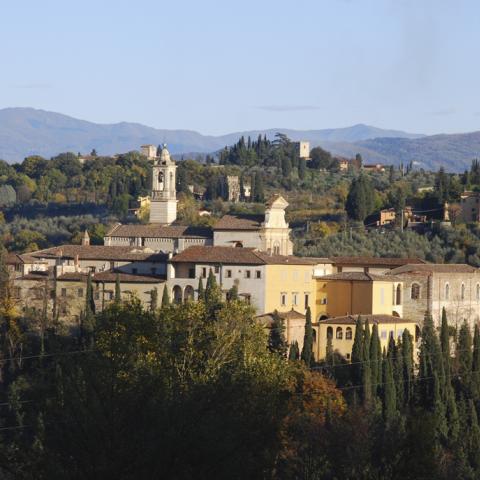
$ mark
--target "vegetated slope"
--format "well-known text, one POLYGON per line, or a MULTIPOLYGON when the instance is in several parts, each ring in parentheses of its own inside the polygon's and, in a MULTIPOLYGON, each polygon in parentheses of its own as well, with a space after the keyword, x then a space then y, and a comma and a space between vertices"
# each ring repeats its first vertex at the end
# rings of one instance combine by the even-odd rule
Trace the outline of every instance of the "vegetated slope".
POLYGON ((369 162, 380 162, 398 165, 402 163, 406 164, 413 160, 417 166, 436 171, 441 165, 448 171, 462 171, 469 168, 472 159, 480 156, 480 132, 459 134, 445 134, 429 136, 415 139, 399 138, 378 138, 364 140, 353 144, 343 143, 324 143, 323 147, 338 155, 351 156, 358 152, 362 154, 364 161, 369 162))
POLYGON ((311 142, 312 147, 326 141, 345 142, 354 142, 382 136, 416 138, 416 134, 381 129, 365 125, 355 125, 347 128, 305 131, 279 128, 238 132, 217 136, 208 136, 189 130, 179 130, 157 129, 136 123, 99 124, 73 118, 62 114, 29 108, 7 108, 0 111, 0 158, 10 162, 20 161, 26 156, 36 154, 48 157, 67 151, 89 153, 94 147, 99 154, 108 155, 133 150, 146 143, 159 144, 167 142, 172 153, 192 152, 209 153, 236 142, 241 135, 256 137, 260 134, 272 139, 277 132, 285 133, 294 140, 307 140, 311 142))

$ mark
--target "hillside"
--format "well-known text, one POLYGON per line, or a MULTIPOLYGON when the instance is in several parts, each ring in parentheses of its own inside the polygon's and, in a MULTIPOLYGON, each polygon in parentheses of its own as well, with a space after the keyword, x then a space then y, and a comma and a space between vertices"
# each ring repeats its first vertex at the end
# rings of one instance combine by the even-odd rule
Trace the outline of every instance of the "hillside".
POLYGON ((73 118, 62 114, 27 108, 7 108, 0 111, 0 158, 11 162, 20 161, 28 155, 37 154, 47 157, 66 151, 88 153, 94 148, 101 154, 112 154, 137 149, 141 144, 148 143, 159 144, 165 142, 169 144, 169 148, 172 153, 194 152, 209 153, 236 142, 241 135, 256 137, 261 133, 272 139, 277 131, 284 133, 294 140, 308 140, 314 146, 327 142, 355 142, 379 137, 394 137, 417 138, 418 135, 397 131, 385 130, 365 125, 356 125, 348 128, 303 131, 279 128, 230 133, 222 136, 206 136, 194 131, 157 129, 135 123, 99 124, 73 118))

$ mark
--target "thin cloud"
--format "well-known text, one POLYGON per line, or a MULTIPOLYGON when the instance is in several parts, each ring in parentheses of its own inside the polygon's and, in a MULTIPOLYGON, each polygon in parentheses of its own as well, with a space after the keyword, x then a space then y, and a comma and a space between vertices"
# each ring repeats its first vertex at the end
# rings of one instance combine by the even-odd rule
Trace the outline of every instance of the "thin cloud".
POLYGON ((43 83, 26 83, 24 84, 15 84, 11 86, 11 88, 20 89, 48 89, 53 88, 53 84, 43 83))
POLYGON ((286 112, 301 111, 305 111, 320 110, 320 107, 315 105, 266 105, 262 106, 258 106, 254 108, 266 111, 275 112, 286 112))
POLYGON ((441 109, 436 111, 430 112, 431 115, 436 116, 445 116, 452 115, 456 113, 456 109, 454 108, 444 108, 446 109, 441 109))

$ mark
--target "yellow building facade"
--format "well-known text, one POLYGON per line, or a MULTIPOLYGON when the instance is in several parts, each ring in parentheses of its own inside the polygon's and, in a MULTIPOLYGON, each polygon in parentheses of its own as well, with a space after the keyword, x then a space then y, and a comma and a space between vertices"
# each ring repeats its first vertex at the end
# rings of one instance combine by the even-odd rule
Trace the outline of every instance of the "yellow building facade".
POLYGON ((372 315, 381 314, 402 317, 402 282, 393 279, 382 275, 378 275, 361 272, 344 272, 316 278, 316 319, 322 319, 350 315, 372 315))
MULTIPOLYGON (((320 320, 317 327, 317 344, 318 360, 324 359, 326 355, 328 338, 331 337, 333 350, 344 357, 345 359, 350 360, 356 328, 356 322, 359 316, 355 315, 343 316, 320 320)), ((397 341, 402 337, 404 330, 408 331, 412 337, 414 342, 416 342, 419 332, 417 325, 414 321, 400 318, 391 315, 376 314, 372 315, 361 315, 360 318, 364 324, 368 319, 371 331, 373 324, 377 324, 378 328, 381 346, 382 350, 388 348, 389 339, 392 337, 397 341)))

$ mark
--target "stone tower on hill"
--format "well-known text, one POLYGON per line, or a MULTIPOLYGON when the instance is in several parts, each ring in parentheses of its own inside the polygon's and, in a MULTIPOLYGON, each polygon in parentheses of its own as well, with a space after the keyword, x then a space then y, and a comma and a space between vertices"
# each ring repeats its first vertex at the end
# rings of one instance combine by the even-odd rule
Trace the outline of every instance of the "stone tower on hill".
POLYGON ((164 144, 159 156, 154 159, 152 170, 152 184, 150 214, 150 223, 156 223, 166 225, 173 223, 176 219, 177 215, 176 184, 176 167, 175 163, 171 158, 165 144, 164 144))

